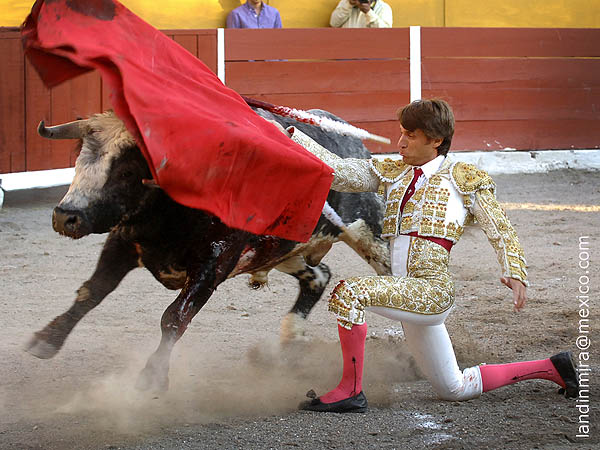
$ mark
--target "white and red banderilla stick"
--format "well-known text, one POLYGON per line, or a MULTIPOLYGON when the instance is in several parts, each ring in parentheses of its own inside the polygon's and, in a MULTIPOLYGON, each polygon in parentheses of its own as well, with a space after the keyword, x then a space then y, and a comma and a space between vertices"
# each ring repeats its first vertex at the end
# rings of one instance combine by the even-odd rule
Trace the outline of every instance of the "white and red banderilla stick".
POLYGON ((278 106, 259 100, 253 99, 248 97, 242 96, 245 102, 250 106, 261 108, 274 114, 295 119, 300 122, 306 123, 320 127, 326 131, 353 137, 363 140, 367 139, 387 144, 391 143, 390 139, 370 133, 367 131, 349 124, 316 115, 303 110, 300 110, 284 106, 278 106))

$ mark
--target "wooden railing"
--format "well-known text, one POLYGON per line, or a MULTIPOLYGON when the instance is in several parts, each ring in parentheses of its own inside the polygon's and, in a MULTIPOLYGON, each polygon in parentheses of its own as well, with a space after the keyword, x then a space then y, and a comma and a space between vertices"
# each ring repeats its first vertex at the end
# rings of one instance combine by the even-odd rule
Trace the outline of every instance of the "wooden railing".
MULTIPOLYGON (((457 122, 453 146, 455 150, 488 150, 585 149, 598 148, 600 141, 600 29, 529 29, 421 28, 421 86, 423 98, 442 97, 453 106, 457 122)), ((410 100, 410 41, 408 28, 380 29, 325 29, 225 30, 225 83, 241 94, 279 104, 303 109, 316 108, 329 110, 356 125, 396 140, 399 136, 395 110, 410 100)), ((45 88, 30 64, 24 59, 18 30, 5 29, 0 31, 0 153, 0 173, 69 167, 74 164, 73 143, 40 139, 35 131, 41 118, 52 124, 87 116, 111 107, 98 73, 90 73, 50 90, 45 88)), ((217 30, 166 30, 167 34, 217 72, 217 30)), ((395 146, 367 143, 372 152, 395 152, 395 146)))

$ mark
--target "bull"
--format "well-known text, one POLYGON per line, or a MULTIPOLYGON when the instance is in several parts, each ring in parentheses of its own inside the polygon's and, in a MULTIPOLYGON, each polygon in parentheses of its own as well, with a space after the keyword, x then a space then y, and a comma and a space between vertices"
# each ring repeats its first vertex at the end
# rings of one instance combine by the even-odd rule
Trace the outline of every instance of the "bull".
MULTIPOLYGON (((300 292, 294 304, 282 321, 281 336, 283 340, 291 339, 300 333, 302 323, 321 296, 330 278, 330 269, 321 261, 334 242, 345 241, 379 274, 390 274, 388 247, 380 238, 384 203, 373 193, 353 194, 330 191, 328 203, 348 226, 342 228, 321 216, 309 242, 299 243, 272 236, 260 236, 226 226, 218 217, 204 211, 183 206, 170 199, 163 190, 147 181, 152 177, 147 162, 121 120, 110 111, 84 119, 47 128, 42 121, 37 131, 43 137, 53 139, 80 139, 80 152, 77 158, 74 179, 65 196, 54 209, 52 220, 54 231, 77 240, 91 233, 108 233, 94 272, 81 286, 71 307, 33 335, 25 350, 39 358, 51 358, 57 353, 76 324, 114 290, 127 273, 137 267, 145 267, 165 287, 181 292, 165 310, 161 319, 161 339, 157 349, 149 358, 136 383, 138 390, 167 390, 170 355, 174 345, 182 336, 192 319, 206 303, 217 286, 227 279, 243 273, 250 273, 250 286, 258 287, 265 283, 270 270, 275 269, 295 277, 299 281, 300 292)), ((327 134, 319 128, 257 110, 264 118, 277 121, 285 127, 294 125, 341 157, 369 158, 370 154, 358 139, 327 134)), ((315 114, 336 117, 323 111, 315 110, 315 114)))

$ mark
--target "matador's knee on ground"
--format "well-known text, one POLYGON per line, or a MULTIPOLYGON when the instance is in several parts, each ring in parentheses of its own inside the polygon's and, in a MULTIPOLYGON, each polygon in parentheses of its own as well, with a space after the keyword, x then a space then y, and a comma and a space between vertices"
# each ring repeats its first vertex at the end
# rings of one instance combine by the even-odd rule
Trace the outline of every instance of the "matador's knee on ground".
POLYGON ((463 369, 462 376, 462 380, 458 379, 450 385, 442 385, 438 383, 432 382, 431 383, 438 397, 443 400, 450 401, 465 401, 480 397, 482 393, 482 377, 478 366, 463 369))

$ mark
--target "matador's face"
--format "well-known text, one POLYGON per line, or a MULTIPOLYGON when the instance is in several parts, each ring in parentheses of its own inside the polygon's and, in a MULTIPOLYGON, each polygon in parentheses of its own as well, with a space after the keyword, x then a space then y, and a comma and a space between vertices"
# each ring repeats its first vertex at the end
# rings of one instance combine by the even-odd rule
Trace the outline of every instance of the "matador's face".
POLYGON ((432 139, 425 135, 423 131, 419 129, 412 131, 406 129, 400 124, 401 135, 397 145, 404 162, 410 165, 416 166, 420 166, 436 158, 438 155, 437 149, 443 140, 441 139, 432 139))

